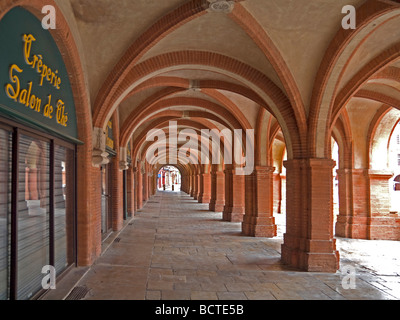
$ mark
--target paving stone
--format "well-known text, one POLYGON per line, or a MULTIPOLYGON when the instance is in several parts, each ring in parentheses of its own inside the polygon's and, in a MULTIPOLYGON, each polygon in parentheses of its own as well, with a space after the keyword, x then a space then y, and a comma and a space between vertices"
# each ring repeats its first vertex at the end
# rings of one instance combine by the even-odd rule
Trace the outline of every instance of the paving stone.
MULTIPOLYGON (((259 299, 263 300, 340 299, 389 299, 396 300, 400 299, 400 260, 383 256, 378 249, 389 245, 382 252, 399 252, 400 245, 396 242, 372 242, 338 238, 336 244, 340 251, 342 267, 348 265, 353 266, 356 270, 356 290, 345 290, 342 285, 343 276, 340 269, 337 273, 310 273, 297 271, 282 264, 280 258, 280 247, 283 241, 281 233, 272 239, 241 236, 241 224, 221 221, 222 214, 208 211, 208 204, 201 204, 181 192, 158 192, 157 197, 158 205, 146 205, 132 220, 133 225, 128 225, 118 236, 122 240, 106 247, 102 255, 77 284, 91 288, 86 300, 117 299, 144 299, 155 300, 164 299, 181 300, 185 299, 202 300, 220 299, 224 300, 259 299), (372 254, 368 250, 370 243, 378 251, 375 256, 381 258, 381 263, 373 260, 372 254), (354 254, 358 252, 363 252, 357 259, 354 254)), ((277 221, 284 220, 284 215, 279 215, 277 221)))
POLYGON ((146 300, 160 300, 161 298, 161 291, 155 291, 147 290, 146 295, 146 300))
POLYGON ((253 289, 253 288, 250 283, 227 283, 226 286, 228 290, 229 291, 233 292, 237 292, 252 291, 253 289))
POLYGON ((216 292, 208 291, 192 291, 191 294, 191 300, 218 300, 218 297, 216 292))
POLYGON ((218 292, 217 295, 219 300, 248 300, 248 299, 244 292, 218 292))
POLYGON ((161 300, 190 300, 191 296, 191 292, 188 290, 163 290, 161 293, 161 300))
POLYGON ((268 291, 253 291, 251 292, 245 292, 245 294, 249 300, 276 300, 276 298, 268 291))
POLYGON ((201 283, 201 289, 204 291, 227 291, 227 288, 225 284, 220 282, 221 283, 210 282, 212 283, 201 283))

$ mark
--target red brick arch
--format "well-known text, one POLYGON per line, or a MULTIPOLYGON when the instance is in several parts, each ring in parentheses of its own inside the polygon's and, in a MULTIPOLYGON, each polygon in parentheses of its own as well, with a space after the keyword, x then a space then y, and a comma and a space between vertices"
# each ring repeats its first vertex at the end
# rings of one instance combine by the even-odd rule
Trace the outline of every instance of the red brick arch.
MULTIPOLYGON (((147 133, 150 129, 162 129, 167 125, 170 120, 176 120, 178 125, 185 125, 190 127, 198 132, 198 138, 200 135, 200 129, 217 129, 217 127, 207 120, 203 119, 199 119, 191 120, 175 118, 168 116, 166 117, 160 114, 159 118, 154 122, 148 125, 148 130, 143 130, 141 134, 133 141, 134 148, 132 153, 133 157, 137 157, 140 150, 146 151, 148 147, 153 143, 148 141, 147 145, 145 140, 147 133)), ((198 140, 201 141, 201 139, 198 140)), ((223 144, 220 145, 223 146, 223 144)))
MULTIPOLYGON (((299 128, 299 133, 304 134, 304 138, 307 131, 307 116, 300 92, 295 80, 289 68, 277 47, 269 36, 255 18, 240 4, 235 4, 234 10, 230 14, 231 18, 247 33, 258 46, 266 56, 276 72, 286 91, 296 117, 299 128)), ((302 140, 303 145, 306 140, 302 140)))
POLYGON ((192 0, 185 3, 168 14, 162 17, 148 29, 137 39, 133 43, 127 50, 122 58, 118 62, 104 82, 95 101, 94 108, 94 114, 101 114, 103 106, 110 104, 110 100, 119 89, 121 85, 125 80, 126 76, 141 58, 147 52, 159 41, 184 24, 208 12, 203 0, 192 0))
POLYGON ((400 100, 382 93, 372 91, 363 89, 359 89, 354 95, 354 97, 367 99, 370 100, 376 101, 384 104, 397 109, 400 109, 400 100))
MULTIPOLYGON (((346 60, 340 64, 349 62, 349 56, 344 56, 345 51, 353 41, 357 41, 357 37, 363 36, 364 38, 359 40, 358 47, 370 34, 367 28, 379 18, 386 17, 390 19, 393 14, 400 13, 400 6, 394 2, 369 0, 357 9, 357 28, 354 30, 345 30, 340 28, 331 42, 325 54, 317 74, 314 86, 309 117, 308 153, 310 157, 324 157, 329 158, 330 128, 347 98, 351 97, 355 92, 358 83, 365 81, 365 75, 369 77, 380 70, 376 68, 373 73, 366 69, 357 75, 348 85, 346 90, 350 90, 338 94, 336 91, 341 78, 343 69, 338 63, 340 59, 346 60), (335 101, 336 96, 341 97, 335 101)), ((389 57, 382 57, 375 60, 375 63, 389 57)))
POLYGON ((94 114, 94 126, 99 127, 104 127, 107 119, 112 113, 112 112, 125 97, 131 91, 147 79, 161 74, 167 70, 178 70, 190 66, 194 67, 199 66, 204 66, 209 70, 213 70, 217 69, 223 73, 227 73, 245 83, 254 91, 265 100, 268 100, 274 115, 280 123, 290 148, 288 153, 291 155, 295 154, 301 156, 303 146, 299 132, 298 121, 289 100, 286 96, 270 79, 260 72, 241 62, 226 56, 214 53, 199 51, 181 51, 163 54, 149 59, 135 66, 125 78, 118 91, 113 97, 108 105, 103 105, 101 109, 94 114))
POLYGON ((393 115, 390 114, 390 111, 394 109, 387 105, 383 105, 377 112, 371 122, 370 125, 367 138, 368 144, 368 163, 370 169, 374 169, 374 157, 383 157, 380 153, 373 150, 378 147, 377 146, 375 139, 378 128, 381 128, 381 136, 385 137, 385 141, 378 144, 384 143, 384 148, 388 148, 390 139, 392 135, 394 129, 399 121, 397 114, 393 115), (383 126, 382 121, 384 118, 388 118, 385 124, 383 126))
POLYGON ((176 97, 177 98, 162 99, 151 105, 147 106, 143 104, 132 112, 124 122, 124 124, 121 130, 121 145, 126 145, 134 130, 137 127, 150 115, 158 111, 160 111, 170 108, 168 107, 187 105, 196 106, 204 109, 210 112, 217 113, 220 119, 225 121, 230 124, 229 127, 245 129, 249 129, 251 128, 247 121, 247 120, 243 123, 242 119, 245 118, 243 114, 240 114, 239 120, 233 115, 232 115, 230 111, 219 105, 210 101, 198 98, 176 97))
POLYGON ((67 71, 70 76, 70 82, 74 98, 76 112, 78 132, 78 139, 85 143, 77 147, 77 174, 79 181, 77 185, 77 201, 78 219, 77 224, 79 238, 78 245, 78 261, 79 265, 89 265, 93 262, 95 257, 101 251, 101 247, 95 245, 100 244, 97 240, 97 235, 93 227, 97 218, 90 213, 99 211, 94 200, 92 202, 94 195, 90 192, 92 181, 92 163, 91 159, 92 145, 92 121, 89 102, 84 77, 84 72, 81 62, 80 55, 71 30, 62 12, 54 0, 19 0, 15 1, 2 1, 0 4, 0 19, 13 8, 19 6, 25 8, 33 14, 40 20, 44 17, 41 11, 43 6, 48 5, 52 5, 56 10, 56 29, 49 30, 54 39, 63 58, 67 71))
POLYGON ((332 136, 338 144, 339 148, 339 163, 338 165, 339 169, 346 169, 353 168, 353 140, 351 127, 349 118, 346 110, 343 109, 340 115, 337 119, 333 128, 332 129, 332 136))
MULTIPOLYGON (((335 121, 341 110, 365 83, 374 76, 374 74, 378 73, 392 63, 400 58, 400 42, 385 51, 376 57, 363 67, 343 88, 337 95, 333 105, 331 118, 333 123, 335 121)), ((373 93, 376 94, 378 98, 381 95, 378 93, 373 93)))
MULTIPOLYGON (((201 148, 198 151, 198 158, 194 158, 193 154, 190 155, 189 163, 185 165, 190 166, 194 166, 199 168, 203 168, 203 173, 205 172, 209 173, 211 169, 211 164, 201 164, 201 157, 203 153, 208 159, 209 157, 209 151, 208 146, 201 144, 201 148), (208 151, 208 152, 204 152, 204 150, 208 151)), ((147 150, 152 146, 153 142, 146 142, 141 139, 142 141, 140 144, 143 149, 141 156, 141 160, 144 161, 147 150)), ((196 129, 190 125, 186 127, 196 131, 196 138, 200 139, 199 138, 200 133, 198 128, 205 128, 201 126, 195 125, 196 129)), ((166 149, 162 151, 162 153, 157 156, 169 155, 170 146, 167 143, 166 149)), ((176 147, 180 147, 185 143, 178 143, 176 147)), ((161 123, 157 128, 162 128, 163 126, 161 123)), ((165 139, 169 139, 169 134, 167 134, 165 139)), ((223 147, 220 148, 223 149, 223 147)))

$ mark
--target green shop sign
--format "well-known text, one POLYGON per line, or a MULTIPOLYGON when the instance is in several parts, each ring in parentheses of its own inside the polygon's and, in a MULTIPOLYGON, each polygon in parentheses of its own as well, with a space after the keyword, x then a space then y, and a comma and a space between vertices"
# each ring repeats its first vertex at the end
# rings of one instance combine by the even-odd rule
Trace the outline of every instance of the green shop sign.
POLYGON ((49 133, 54 134, 70 141, 78 143, 76 118, 74 100, 66 68, 63 59, 53 38, 49 31, 42 28, 41 22, 30 12, 20 7, 16 7, 9 11, 0 22, 0 112, 4 115, 32 127, 38 128, 49 133))

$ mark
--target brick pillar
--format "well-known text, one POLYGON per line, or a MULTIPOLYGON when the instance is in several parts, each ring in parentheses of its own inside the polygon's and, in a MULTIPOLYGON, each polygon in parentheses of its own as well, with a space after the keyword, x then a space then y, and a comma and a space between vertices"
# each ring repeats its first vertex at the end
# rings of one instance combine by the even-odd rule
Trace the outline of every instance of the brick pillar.
POLYGON ((190 176, 186 175, 184 176, 182 176, 181 188, 182 186, 184 187, 183 191, 188 194, 191 192, 189 192, 190 188, 190 179, 189 181, 190 176))
POLYGON ((335 234, 338 236, 359 239, 367 239, 367 231, 368 201, 368 175, 367 170, 359 169, 339 169, 337 172, 339 195, 339 216, 338 214, 335 230, 335 234))
POLYGON ((197 191, 195 197, 196 200, 199 200, 200 195, 201 191, 201 182, 202 176, 200 173, 196 175, 197 177, 197 191))
POLYGON ((155 193, 156 181, 156 177, 153 173, 153 175, 149 176, 149 197, 153 196, 155 193))
POLYGON ((193 186, 192 175, 189 174, 187 177, 187 183, 188 183, 187 188, 187 192, 190 196, 191 194, 192 188, 193 186))
POLYGON ((193 195, 194 199, 198 200, 199 199, 199 195, 201 191, 201 174, 195 174, 195 186, 194 193, 193 195))
POLYGON ((282 213, 281 208, 282 210, 282 188, 281 177, 280 173, 273 173, 273 212, 276 213, 282 213))
POLYGON ((369 230, 368 239, 375 240, 400 240, 400 219, 398 215, 390 213, 390 203, 389 180, 393 175, 393 173, 384 171, 371 170, 369 171, 370 187, 370 216, 368 220, 369 230))
POLYGON ((199 176, 200 178, 200 190, 198 200, 201 203, 209 203, 211 199, 211 174, 209 173, 204 173, 199 176))
POLYGON ((135 193, 134 188, 134 173, 132 169, 130 167, 127 171, 127 207, 128 215, 130 216, 134 216, 135 209, 134 208, 134 197, 135 193))
POLYGON ((257 166, 251 175, 245 176, 245 183, 246 189, 245 200, 245 213, 242 225, 242 231, 244 235, 259 237, 275 237, 277 234, 277 228, 273 214, 273 177, 274 167, 265 167, 257 166))
POLYGON ((291 266, 304 270, 314 272, 336 272, 339 267, 339 254, 336 250, 335 240, 333 237, 333 199, 332 170, 334 166, 334 161, 330 159, 293 159, 285 162, 287 183, 286 231, 282 248, 282 261, 291 266))
POLYGON ((211 196, 209 208, 210 211, 218 212, 222 212, 224 210, 225 200, 225 176, 223 172, 212 172, 211 175, 211 196))
POLYGON ((225 203, 223 211, 223 220, 228 220, 229 216, 228 217, 229 212, 229 208, 233 207, 232 206, 232 171, 231 166, 225 166, 228 167, 224 170, 225 184, 225 203))
POLYGON ((185 176, 181 176, 181 184, 180 189, 182 192, 186 192, 185 189, 185 181, 186 177, 185 176))
POLYGON ((147 171, 145 171, 142 176, 143 194, 143 202, 147 201, 149 197, 148 195, 149 195, 148 191, 149 187, 149 182, 148 175, 147 171))
POLYGON ((234 167, 233 169, 228 168, 224 171, 225 173, 225 204, 223 214, 223 220, 233 222, 242 222, 245 211, 245 175, 236 175, 234 167))
POLYGON ((197 175, 195 172, 192 176, 192 184, 191 193, 190 195, 194 198, 196 199, 195 196, 197 192, 197 175))
POLYGON ((390 214, 390 203, 389 180, 392 176, 392 172, 362 169, 345 169, 338 170, 339 188, 339 214, 336 225, 336 235, 356 239, 387 240, 400 240, 400 219, 397 214, 390 214))
POLYGON ((142 181, 143 177, 140 169, 139 167, 136 173, 137 175, 137 190, 136 188, 137 194, 137 209, 141 209, 143 206, 143 186, 142 181))

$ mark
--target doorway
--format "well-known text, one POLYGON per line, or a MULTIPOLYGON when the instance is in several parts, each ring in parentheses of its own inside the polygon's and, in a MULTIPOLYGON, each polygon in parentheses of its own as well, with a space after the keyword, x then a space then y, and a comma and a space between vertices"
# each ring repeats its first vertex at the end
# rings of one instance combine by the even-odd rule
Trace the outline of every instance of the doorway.
POLYGON ((112 164, 110 163, 101 166, 101 226, 102 240, 104 241, 109 235, 111 231, 112 227, 112 201, 111 194, 112 168, 112 164))

